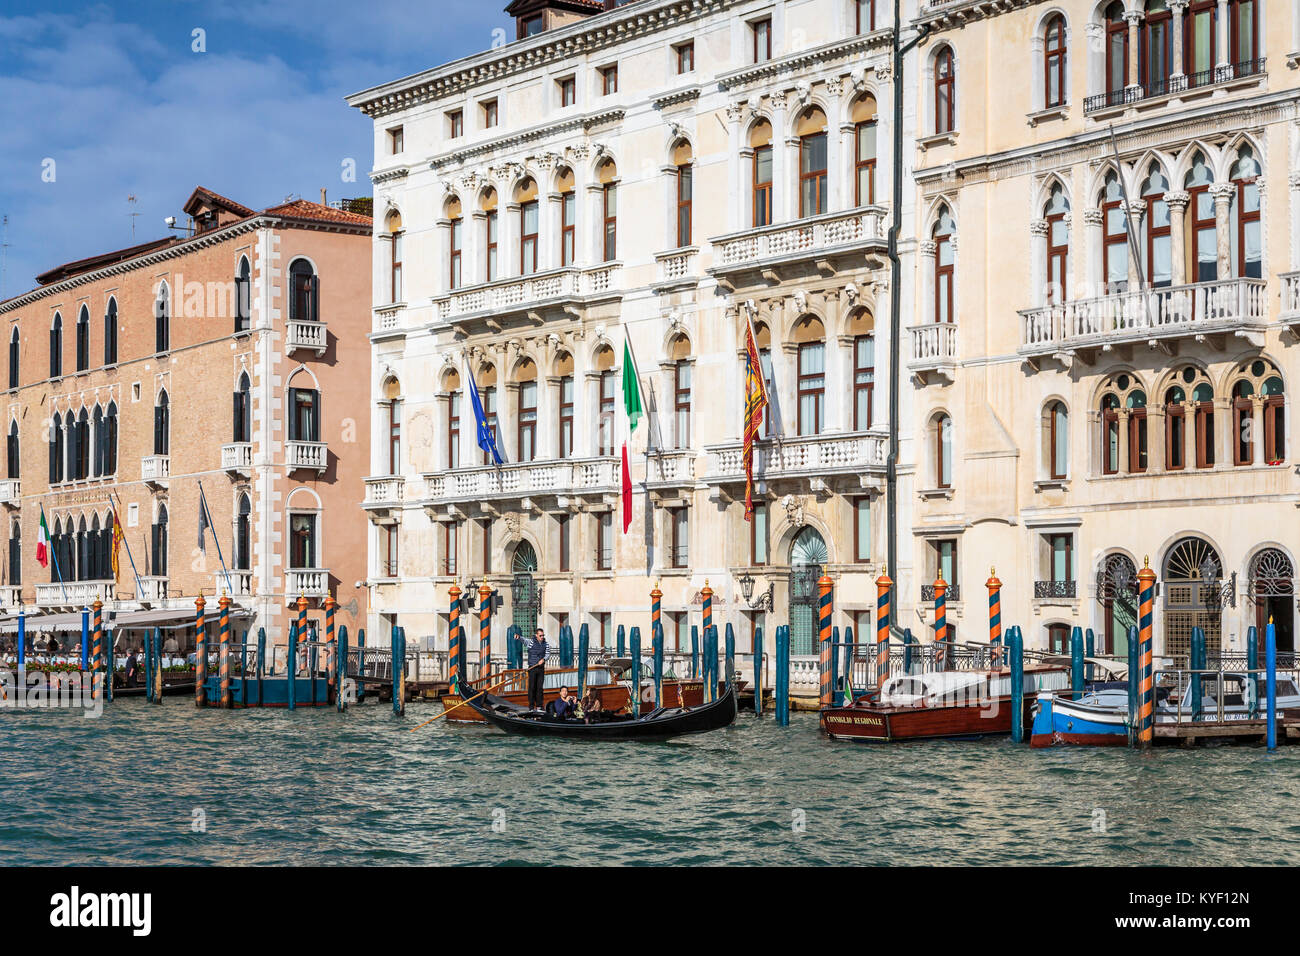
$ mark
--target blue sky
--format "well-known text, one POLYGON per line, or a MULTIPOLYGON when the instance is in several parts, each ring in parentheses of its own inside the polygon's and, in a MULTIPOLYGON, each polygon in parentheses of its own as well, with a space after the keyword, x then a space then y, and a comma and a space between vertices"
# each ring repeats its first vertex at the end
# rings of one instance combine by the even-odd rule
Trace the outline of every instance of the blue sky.
POLYGON ((60 263, 133 244, 131 211, 135 211, 135 243, 160 237, 196 184, 260 209, 293 194, 315 200, 324 186, 332 199, 371 193, 367 173, 372 164, 370 121, 342 101, 346 95, 492 46, 492 30, 508 26, 504 0, 367 0, 349 3, 306 0, 151 0, 114 4, 49 2, 39 5, 0 0, 0 212, 9 216, 1 299, 32 288, 36 274, 60 263), (342 182, 342 162, 356 159, 357 183, 342 182), (194 52, 195 29, 203 29, 206 52, 194 52))

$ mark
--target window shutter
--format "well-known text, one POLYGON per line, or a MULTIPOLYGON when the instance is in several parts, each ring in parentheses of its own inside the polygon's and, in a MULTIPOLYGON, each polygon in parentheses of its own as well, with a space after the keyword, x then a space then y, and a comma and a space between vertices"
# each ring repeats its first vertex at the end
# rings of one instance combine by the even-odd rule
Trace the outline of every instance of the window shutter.
POLYGON ((309 317, 312 321, 320 321, 321 317, 319 305, 319 299, 320 279, 319 275, 313 275, 311 281, 311 295, 310 299, 311 309, 311 313, 309 317))
POLYGON ((312 433, 309 440, 317 442, 320 441, 321 429, 321 392, 313 390, 311 394, 312 398, 311 427, 312 433))

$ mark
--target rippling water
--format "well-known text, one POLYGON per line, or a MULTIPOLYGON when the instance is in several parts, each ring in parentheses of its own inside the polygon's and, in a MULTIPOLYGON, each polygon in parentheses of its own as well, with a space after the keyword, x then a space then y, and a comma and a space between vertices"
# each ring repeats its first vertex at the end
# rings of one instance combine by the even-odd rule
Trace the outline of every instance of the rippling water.
POLYGON ((786 730, 746 713, 727 731, 665 743, 598 745, 512 738, 481 728, 437 724, 407 732, 438 710, 413 704, 404 720, 373 704, 347 712, 197 711, 185 701, 169 699, 161 709, 135 700, 116 702, 98 721, 63 712, 0 713, 0 864, 439 864, 443 863, 872 864, 1294 864, 1300 861, 1300 825, 1293 812, 1300 789, 1300 749, 1220 748, 1133 753, 1121 748, 1035 751, 1000 740, 883 746, 831 742, 819 736, 814 715, 796 714, 786 730), (195 810, 206 815, 206 832, 192 832, 195 810))

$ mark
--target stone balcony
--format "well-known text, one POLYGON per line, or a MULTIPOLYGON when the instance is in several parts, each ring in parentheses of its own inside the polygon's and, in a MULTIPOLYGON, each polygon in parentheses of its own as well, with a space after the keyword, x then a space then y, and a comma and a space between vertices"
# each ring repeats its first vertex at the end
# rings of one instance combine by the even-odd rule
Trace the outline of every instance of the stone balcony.
POLYGON ((671 497, 677 492, 694 487, 697 457, 696 451, 687 449, 650 450, 647 467, 647 487, 661 497, 671 497))
POLYGON ((140 595, 139 599, 144 606, 156 607, 165 604, 168 598, 168 576, 140 576, 140 595))
POLYGON ((423 507, 432 515, 472 504, 492 508, 495 503, 515 499, 521 500, 526 510, 538 499, 549 497, 563 499, 566 505, 569 498, 594 498, 618 494, 620 488, 619 459, 613 456, 589 459, 519 463, 440 472, 424 475, 428 493, 423 507))
POLYGON ((222 445, 221 464, 222 470, 236 477, 247 477, 251 476, 252 450, 251 442, 236 442, 222 445))
POLYGON ((288 603, 292 606, 301 596, 310 599, 323 599, 328 596, 330 573, 329 569, 288 569, 286 573, 286 591, 288 603))
MULTIPOLYGON (((796 479, 815 492, 829 490, 831 483, 874 489, 881 486, 885 472, 888 449, 887 433, 870 431, 827 434, 760 441, 755 447, 753 469, 755 483, 768 485, 796 479)), ((742 441, 706 446, 707 464, 703 481, 713 486, 743 485, 745 481, 742 441)))
POLYGON ((326 323, 314 321, 290 321, 287 328, 286 341, 286 354, 292 354, 298 351, 311 351, 318 357, 323 356, 327 348, 328 340, 326 323))
POLYGON ((400 511, 404 498, 405 476, 383 476, 364 478, 365 492, 363 507, 369 514, 372 521, 381 522, 385 519, 395 516, 400 511))
POLYGON ((0 607, 7 608, 17 608, 21 607, 22 591, 21 585, 0 585, 0 607))
POLYGON ((512 324, 541 324, 548 312, 563 312, 579 309, 592 302, 620 296, 619 282, 621 263, 611 262, 587 269, 567 267, 520 277, 511 277, 460 289, 433 298, 432 302, 438 322, 469 331, 498 331, 512 324))
POLYGON ((110 578, 105 580, 70 582, 40 582, 35 585, 35 598, 37 607, 44 610, 55 609, 78 610, 84 607, 89 607, 98 599, 106 604, 116 599, 116 582, 110 578))
POLYGON ((229 569, 228 573, 218 570, 213 574, 214 580, 214 597, 217 601, 222 597, 230 597, 235 600, 253 597, 253 578, 252 571, 248 570, 229 569))
POLYGON ((698 247, 691 246, 662 252, 655 255, 656 265, 656 278, 653 288, 661 292, 698 285, 698 247))
POLYGON ((1069 366, 1076 357, 1091 365, 1098 352, 1143 344, 1175 354, 1179 340, 1217 340, 1220 347, 1227 335, 1242 337, 1258 348, 1262 343, 1267 314, 1266 284, 1262 279, 1238 278, 1113 294, 1021 311, 1021 345, 1018 353, 1032 364, 1045 359, 1056 359, 1069 366))
POLYGON ((21 483, 19 479, 4 479, 0 481, 0 505, 8 507, 19 507, 21 498, 21 483))
POLYGON ((1300 271, 1280 274, 1282 286, 1281 293, 1281 307, 1279 316, 1280 320, 1294 330, 1300 329, 1300 271))
POLYGON ((152 455, 141 459, 141 477, 146 484, 165 488, 170 477, 170 460, 168 455, 152 455))
POLYGON ((950 382, 955 380, 958 328, 955 323, 929 323, 908 328, 911 341, 911 357, 908 363, 908 368, 919 383, 924 385, 934 376, 944 377, 950 382))
POLYGON ((313 470, 323 474, 327 468, 328 458, 328 447, 326 443, 322 442, 290 440, 286 442, 286 463, 291 471, 300 469, 307 470, 313 470))
POLYGON ((882 267, 887 248, 887 209, 881 206, 863 206, 856 209, 746 230, 710 239, 714 252, 713 266, 708 270, 723 288, 730 292, 741 286, 780 282, 786 275, 817 273, 830 278, 845 268, 882 267))

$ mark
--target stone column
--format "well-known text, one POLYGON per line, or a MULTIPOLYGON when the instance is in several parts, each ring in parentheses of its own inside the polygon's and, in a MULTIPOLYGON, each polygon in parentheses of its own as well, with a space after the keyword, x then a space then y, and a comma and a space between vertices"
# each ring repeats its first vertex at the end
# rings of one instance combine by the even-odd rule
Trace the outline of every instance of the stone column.
POLYGON ((778 223, 788 222, 794 214, 791 210, 797 210, 797 197, 791 197, 791 182, 797 181, 797 177, 790 174, 790 155, 787 132, 787 97, 784 91, 774 93, 771 97, 773 112, 772 126, 773 190, 772 204, 773 222, 778 223))
MULTIPOLYGON (((1031 267, 1033 279, 1032 301, 1035 306, 1042 306, 1048 304, 1050 297, 1049 284, 1052 278, 1048 273, 1047 255, 1049 224, 1044 218, 1030 222, 1031 244, 1031 267)), ((1061 289, 1058 294, 1063 299, 1065 290, 1061 289)))
MULTIPOLYGON (((1133 463, 1130 459, 1129 434, 1130 410, 1122 407, 1118 412, 1119 474, 1129 474, 1133 463)), ((1103 430, 1105 425, 1103 420, 1103 430)))
POLYGON ((475 209, 469 217, 463 242, 462 261, 462 273, 463 285, 469 286, 486 282, 486 227, 487 213, 480 209, 475 209))
POLYGON ((1123 14, 1128 23, 1128 83, 1125 89, 1140 89, 1140 25, 1145 15, 1140 11, 1130 11, 1123 14))
MULTIPOLYGON (((1216 41, 1218 53, 1216 67, 1218 74, 1218 79, 1225 79, 1224 75, 1231 65, 1232 60, 1230 48, 1230 33, 1229 29, 1230 15, 1228 0, 1218 0, 1217 11, 1217 34, 1216 41)), ((1258 8, 1254 13, 1257 18, 1260 12, 1258 8)))
MULTIPOLYGON (((1147 208, 1147 201, 1139 198, 1129 201, 1126 208, 1131 221, 1133 235, 1142 237, 1142 220, 1147 208)), ((1139 278, 1138 261, 1130 247, 1128 253, 1128 281, 1129 291, 1139 290, 1140 285, 1139 278)), ((1144 274, 1148 271, 1144 268, 1144 274)), ((1146 276, 1148 282, 1150 277, 1146 276)))
POLYGON ((744 108, 743 104, 732 103, 725 107, 729 147, 728 158, 727 232, 734 232, 744 228, 743 198, 748 177, 742 154, 741 124, 744 108))
POLYGON ((1216 397, 1213 402, 1215 421, 1215 468, 1231 467, 1234 460, 1232 416, 1233 412, 1231 399, 1224 397, 1216 397))
POLYGON ((1084 228, 1086 260, 1085 271, 1085 282, 1088 288, 1087 298, 1100 294, 1104 289, 1106 278, 1104 274, 1103 232, 1104 212, 1096 207, 1084 210, 1084 228))
POLYGON ((1184 17, 1189 0, 1170 0, 1169 6, 1172 13, 1172 68, 1170 82, 1171 89, 1181 89, 1185 78, 1184 49, 1184 17))
POLYGON ((498 272, 501 279, 521 276, 520 230, 521 222, 521 204, 513 201, 501 205, 498 220, 498 272))
POLYGON ((1216 224, 1217 258, 1216 274, 1220 282, 1233 276, 1231 221, 1230 208, 1232 199, 1236 191, 1236 186, 1230 182, 1220 182, 1212 185, 1209 190, 1214 199, 1216 224))
POLYGON ((1166 414, 1164 404, 1158 402, 1148 405, 1147 414, 1148 440, 1148 474, 1162 474, 1165 470, 1165 456, 1166 452, 1165 433, 1166 414))
POLYGON ((1252 460, 1254 465, 1261 466, 1265 464, 1265 443, 1264 438, 1265 434, 1263 413, 1264 407, 1264 398, 1260 394, 1251 398, 1252 410, 1251 424, 1252 460))
POLYGON ((1186 263, 1185 219, 1190 197, 1186 191, 1166 192, 1165 200, 1169 208, 1171 227, 1172 285, 1177 286, 1187 283, 1186 263))
POLYGON ((854 208, 857 204, 855 173, 857 158, 857 146, 855 136, 855 124, 846 121, 839 128, 837 156, 833 154, 828 160, 830 180, 832 184, 830 188, 828 210, 835 211, 854 208))

